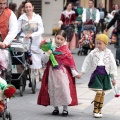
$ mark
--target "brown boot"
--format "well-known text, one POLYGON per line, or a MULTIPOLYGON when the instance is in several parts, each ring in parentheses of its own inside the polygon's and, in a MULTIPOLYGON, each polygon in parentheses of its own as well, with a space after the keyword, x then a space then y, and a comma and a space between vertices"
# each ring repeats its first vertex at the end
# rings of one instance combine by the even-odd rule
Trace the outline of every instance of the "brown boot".
POLYGON ((99 107, 100 103, 99 105, 102 94, 102 91, 97 91, 96 94, 94 101, 94 109, 93 114, 94 112, 94 117, 99 117, 99 107))
POLYGON ((102 95, 100 99, 99 108, 98 108, 100 116, 102 117, 103 116, 101 112, 103 105, 104 101, 104 97, 105 93, 103 92, 102 91, 102 95))

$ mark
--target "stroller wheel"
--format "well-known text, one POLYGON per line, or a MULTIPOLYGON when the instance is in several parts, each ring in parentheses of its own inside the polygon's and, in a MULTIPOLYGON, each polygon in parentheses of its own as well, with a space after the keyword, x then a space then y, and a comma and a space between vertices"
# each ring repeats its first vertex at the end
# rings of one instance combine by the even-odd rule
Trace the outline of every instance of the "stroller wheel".
POLYGON ((19 87, 20 92, 20 96, 23 96, 23 92, 25 88, 23 82, 23 78, 21 76, 20 85, 20 89, 19 87))
POLYGON ((6 115, 5 110, 2 115, 3 120, 6 120, 6 115))
POLYGON ((80 55, 82 56, 83 55, 83 51, 81 49, 80 55))
POLYGON ((36 92, 36 79, 34 79, 36 78, 32 79, 31 83, 32 81, 32 91, 34 95, 36 92))
POLYGON ((35 75, 35 71, 31 71, 31 74, 29 75, 30 79, 30 82, 31 86, 30 86, 32 90, 33 95, 35 92, 36 94, 36 82, 35 75))
POLYGON ((78 57, 80 55, 80 51, 78 51, 78 57))
POLYGON ((23 96, 23 86, 20 86, 20 96, 23 96))

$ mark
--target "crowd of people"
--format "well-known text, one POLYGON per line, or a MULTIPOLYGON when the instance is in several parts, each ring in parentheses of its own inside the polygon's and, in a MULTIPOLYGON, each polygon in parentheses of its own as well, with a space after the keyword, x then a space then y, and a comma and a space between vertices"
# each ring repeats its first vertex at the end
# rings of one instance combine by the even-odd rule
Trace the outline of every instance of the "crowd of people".
MULTIPOLYGON (((17 5, 14 3, 10 3, 7 9, 6 4, 7 0, 0 0, 0 35, 1 39, 0 44, 0 54, 6 51, 9 53, 7 48, 9 47, 12 41, 17 36, 23 36, 26 47, 27 49, 31 38, 32 40, 31 51, 31 56, 32 64, 30 65, 31 71, 34 71, 36 75, 40 74, 42 78, 40 91, 38 96, 37 105, 49 106, 48 105, 55 107, 51 115, 59 115, 59 107, 63 106, 62 116, 68 116, 68 106, 78 105, 75 83, 75 78, 80 79, 83 74, 86 73, 89 68, 93 68, 93 72, 90 79, 88 86, 90 89, 95 91, 96 93, 94 100, 94 105, 93 116, 97 118, 102 117, 102 107, 103 107, 105 91, 112 89, 111 80, 113 85, 117 84, 114 78, 117 74, 117 68, 115 59, 110 49, 107 48, 109 40, 108 36, 104 34, 105 30, 107 31, 112 26, 118 29, 117 35, 118 39, 117 46, 116 59, 120 61, 120 36, 118 32, 120 31, 119 26, 120 12, 117 5, 115 5, 115 9, 111 12, 111 17, 104 7, 103 9, 103 5, 101 2, 98 9, 94 7, 94 0, 89 0, 88 8, 81 7, 79 1, 77 1, 74 8, 72 3, 68 3, 62 12, 59 23, 59 30, 56 34, 51 44, 53 47, 46 52, 39 48, 42 41, 42 34, 44 33, 44 29, 42 19, 40 15, 34 12, 34 6, 32 2, 27 0, 22 3, 17 9, 17 5), (83 63, 80 74, 77 70, 74 59, 72 55, 70 50, 76 47, 76 39, 82 42, 87 39, 91 42, 96 42, 95 47, 86 57, 83 63), (53 66, 51 61, 49 60, 52 53, 53 53, 54 57, 58 64, 55 66, 53 66), (82 30, 83 25, 87 25, 90 27, 94 25, 91 32, 86 30, 82 30), (92 41, 92 37, 98 32, 97 38, 96 36, 96 41, 92 41), (42 66, 43 61, 46 65, 45 71, 43 71, 42 66), (77 38, 76 36, 75 29, 77 26, 77 38), (82 36, 82 32, 85 34, 82 36), (118 24, 115 22, 118 21, 118 24), (106 20, 111 19, 108 21, 106 20)), ((0 102, 0 110, 3 111, 5 107, 3 103, 3 99, 1 96, 0 100, 2 104, 0 102)), ((0 61, 7 62, 0 59, 0 61)), ((2 78, 1 81, 5 81, 2 78)))

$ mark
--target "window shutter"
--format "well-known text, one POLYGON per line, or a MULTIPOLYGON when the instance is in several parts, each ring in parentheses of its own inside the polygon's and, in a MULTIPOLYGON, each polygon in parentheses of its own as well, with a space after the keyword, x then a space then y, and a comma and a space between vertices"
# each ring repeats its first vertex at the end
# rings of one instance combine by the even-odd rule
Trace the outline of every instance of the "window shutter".
POLYGON ((34 9, 35 13, 42 15, 42 0, 31 0, 31 1, 33 4, 34 5, 34 9))

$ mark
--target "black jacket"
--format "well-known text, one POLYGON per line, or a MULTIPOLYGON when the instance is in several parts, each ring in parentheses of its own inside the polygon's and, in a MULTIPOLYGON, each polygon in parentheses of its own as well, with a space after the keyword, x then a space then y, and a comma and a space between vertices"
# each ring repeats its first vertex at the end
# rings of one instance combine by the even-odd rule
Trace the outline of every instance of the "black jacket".
POLYGON ((117 31, 120 31, 120 10, 117 12, 116 13, 114 16, 114 17, 108 25, 107 28, 108 29, 113 25, 114 25, 117 20, 117 31))

